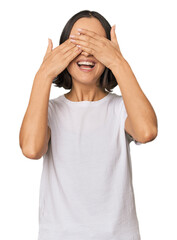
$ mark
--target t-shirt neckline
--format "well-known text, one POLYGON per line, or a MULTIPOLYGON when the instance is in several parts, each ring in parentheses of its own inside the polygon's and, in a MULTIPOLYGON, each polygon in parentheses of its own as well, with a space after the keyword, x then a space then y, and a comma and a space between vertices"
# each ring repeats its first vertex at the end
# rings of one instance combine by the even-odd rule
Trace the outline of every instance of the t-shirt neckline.
POLYGON ((94 101, 86 101, 88 100, 82 101, 72 101, 66 98, 64 93, 62 96, 61 96, 64 102, 65 102, 70 105, 75 106, 84 106, 93 105, 91 106, 95 105, 94 106, 101 103, 106 101, 109 97, 110 96, 110 92, 108 92, 108 94, 102 98, 98 100, 94 101))

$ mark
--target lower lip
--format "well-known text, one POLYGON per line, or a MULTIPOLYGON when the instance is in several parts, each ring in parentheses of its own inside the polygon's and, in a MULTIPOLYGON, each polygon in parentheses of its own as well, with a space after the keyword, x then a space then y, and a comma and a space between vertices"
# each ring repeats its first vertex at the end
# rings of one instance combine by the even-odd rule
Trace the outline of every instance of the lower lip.
POLYGON ((96 65, 96 63, 93 68, 87 69, 82 69, 78 66, 77 62, 76 64, 79 69, 80 70, 84 72, 91 72, 93 69, 94 71, 94 69, 96 65))

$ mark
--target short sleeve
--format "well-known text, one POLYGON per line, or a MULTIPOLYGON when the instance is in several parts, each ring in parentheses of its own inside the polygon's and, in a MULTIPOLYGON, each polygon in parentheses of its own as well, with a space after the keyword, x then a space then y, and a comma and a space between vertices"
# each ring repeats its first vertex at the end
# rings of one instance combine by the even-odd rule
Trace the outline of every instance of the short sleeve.
POLYGON ((51 129, 51 123, 52 109, 52 101, 53 100, 49 99, 48 106, 48 125, 51 129))
MULTIPOLYGON (((123 99, 122 97, 122 105, 121 109, 122 119, 125 127, 125 122, 128 115, 127 113, 123 99)), ((129 143, 133 141, 135 141, 133 142, 137 145, 141 145, 143 143, 139 142, 133 138, 130 134, 126 132, 126 129, 125 132, 127 138, 129 142, 129 143)))

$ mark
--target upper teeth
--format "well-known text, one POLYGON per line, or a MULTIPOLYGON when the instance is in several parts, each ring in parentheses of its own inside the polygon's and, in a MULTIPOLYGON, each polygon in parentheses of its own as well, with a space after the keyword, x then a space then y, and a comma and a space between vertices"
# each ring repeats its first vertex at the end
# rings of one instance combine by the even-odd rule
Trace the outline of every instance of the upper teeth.
POLYGON ((84 62, 78 62, 78 64, 83 65, 81 64, 86 65, 96 65, 92 62, 86 62, 82 61, 84 62))

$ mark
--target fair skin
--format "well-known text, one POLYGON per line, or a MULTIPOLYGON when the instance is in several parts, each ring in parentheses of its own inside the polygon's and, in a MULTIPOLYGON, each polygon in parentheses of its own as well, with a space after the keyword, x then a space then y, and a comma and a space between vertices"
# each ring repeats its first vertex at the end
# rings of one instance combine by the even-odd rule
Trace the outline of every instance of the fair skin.
MULTIPOLYGON (((99 61, 91 54, 85 51, 82 51, 80 55, 75 58, 69 65, 67 68, 68 71, 72 77, 72 88, 70 92, 64 95, 70 100, 73 101, 95 101, 100 99, 107 95, 107 92, 96 86, 96 83, 98 83, 101 76, 105 69, 105 65, 99 61), (86 60, 91 61, 95 61, 96 63, 94 71, 88 72, 86 72, 80 71, 77 65, 77 61, 84 58, 86 60)), ((82 18, 78 20, 77 20, 73 26, 71 30, 70 35, 77 34, 77 29, 80 27, 86 28, 92 31, 96 32, 100 35, 105 37, 106 39, 106 33, 100 22, 95 18, 82 18)))
POLYGON ((19 136, 19 141, 20 147, 24 156, 31 159, 39 159, 47 152, 48 148, 48 143, 50 139, 51 134, 51 130, 48 126, 48 120, 47 122, 48 114, 48 106, 51 86, 53 79, 65 69, 73 59, 74 59, 82 52, 74 44, 69 41, 69 39, 60 45, 53 49, 53 43, 49 38, 49 43, 42 63, 40 67, 35 76, 28 105, 21 125, 19 136))
MULTIPOLYGON (((125 130, 137 141, 144 143, 154 140, 157 135, 157 118, 154 110, 151 104, 143 92, 131 68, 128 63, 124 58, 120 50, 114 27, 113 26, 110 33, 111 37, 110 41, 106 37, 105 31, 100 22, 94 18, 81 18, 75 24, 70 35, 71 42, 79 46, 82 51, 82 53, 90 58, 95 58, 99 63, 94 71, 89 74, 80 74, 79 71, 75 70, 75 63, 80 56, 73 60, 68 69, 75 78, 73 76, 73 87, 68 96, 73 101, 91 100, 98 99, 94 96, 100 91, 94 85, 98 77, 97 73, 101 73, 103 69, 103 65, 110 69, 114 75, 120 88, 126 109, 128 115, 125 122, 125 130), (78 30, 79 27, 82 30, 78 30)), ((101 95, 105 97, 105 94, 101 95)))
POLYGON ((128 63, 123 57, 120 51, 114 28, 111 29, 111 41, 106 38, 105 31, 100 22, 94 18, 80 18, 73 26, 71 34, 76 36, 71 38, 77 41, 72 43, 70 38, 57 47, 53 49, 53 42, 49 40, 47 50, 42 63, 38 71, 35 76, 27 109, 24 116, 20 130, 19 139, 20 146, 24 155, 29 158, 34 159, 39 159, 48 151, 48 143, 52 132, 48 126, 48 107, 51 85, 54 78, 66 68, 71 73, 73 85, 71 91, 64 95, 72 101, 96 101, 107 95, 107 93, 95 85, 106 67, 112 71, 119 85, 127 112, 128 116, 125 122, 125 130, 138 141, 144 143, 153 140, 157 134, 157 119, 153 108, 141 89, 128 63), (76 67, 76 61, 82 57, 87 58, 96 62, 95 69, 88 73, 80 72, 76 67), (83 29, 80 35, 78 35, 77 27, 83 29), (79 43, 80 47, 76 47, 79 43))

